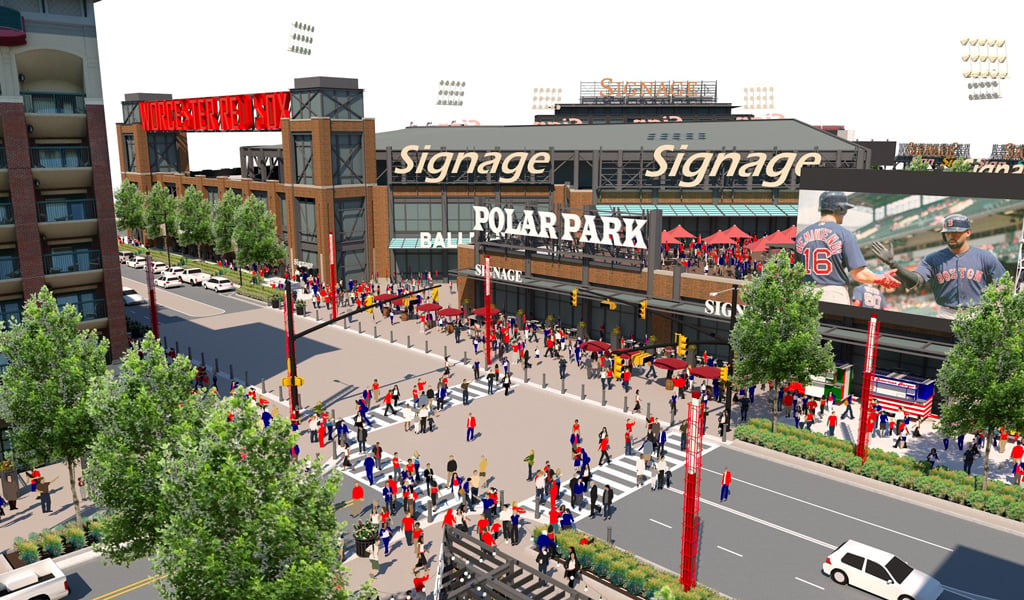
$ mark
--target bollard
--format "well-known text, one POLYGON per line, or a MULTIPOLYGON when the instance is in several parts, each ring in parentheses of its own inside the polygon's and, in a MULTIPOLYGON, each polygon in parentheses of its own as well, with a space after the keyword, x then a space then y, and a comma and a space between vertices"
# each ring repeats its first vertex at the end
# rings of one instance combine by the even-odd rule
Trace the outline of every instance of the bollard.
POLYGON ((265 378, 263 381, 262 379, 261 386, 262 394, 266 395, 267 393, 266 382, 265 378))
POLYGON ((542 389, 546 389, 547 384, 546 381, 546 373, 543 373, 542 376, 542 389))
POLYGON ((168 344, 166 336, 164 337, 163 338, 163 344, 162 344, 165 351, 167 350, 168 346, 168 344))
POLYGON ((201 359, 200 364, 205 366, 205 352, 201 352, 201 359))
POLYGON ((390 343, 394 343, 395 342, 394 333, 393 329, 389 331, 390 343))
POLYGON ((315 319, 318 323, 319 319, 319 308, 318 306, 315 310, 315 319))
POLYGON ((214 362, 214 373, 215 375, 220 372, 219 371, 219 359, 215 357, 214 362))
POLYGON ((581 390, 580 397, 581 401, 586 399, 585 392, 585 384, 581 384, 581 390))
POLYGON ((235 381, 233 370, 233 364, 229 364, 229 377, 231 381, 235 381))
POLYGON ((410 348, 412 347, 411 340, 411 335, 407 335, 407 347, 410 348))
POLYGON ((425 340, 425 353, 429 354, 429 340, 425 340))
POLYGON ((443 348, 444 350, 443 355, 447 362, 447 360, 449 356, 447 345, 444 345, 443 348))
POLYGON ((244 382, 246 387, 248 388, 249 386, 249 375, 247 369, 244 374, 244 382))
POLYGON ((646 417, 649 421, 650 420, 651 414, 651 403, 647 401, 646 406, 646 417))
POLYGON ((377 339, 378 337, 378 332, 376 324, 375 323, 374 328, 373 335, 374 339, 377 339))
POLYGON ((561 387, 561 393, 564 395, 566 393, 566 389, 565 378, 560 377, 561 387))
POLYGON ((191 348, 191 346, 189 346, 187 347, 188 353, 188 355, 191 360, 192 355, 191 348))
POLYGON ((628 413, 628 397, 624 395, 624 400, 623 411, 624 413, 628 413))
POLYGON ((607 526, 606 540, 610 545, 612 542, 612 528, 611 526, 607 526))
POLYGON ((535 505, 534 518, 539 520, 540 516, 540 505, 535 500, 535 505))
POLYGON ((345 331, 346 329, 347 331, 349 323, 349 319, 344 319, 343 322, 345 331))
POLYGON ((505 506, 504 495, 504 491, 503 489, 499 491, 499 504, 500 508, 505 506))
POLYGON ((433 502, 429 499, 429 494, 426 500, 427 508, 427 518, 428 522, 433 521, 433 502))
POLYGON ((363 332, 362 322, 360 321, 357 322, 358 326, 358 333, 360 334, 364 333, 363 332))
POLYGON ((464 350, 464 355, 462 360, 468 364, 469 362, 468 356, 468 352, 464 350))
POLYGON ((178 341, 176 341, 175 344, 175 355, 180 354, 180 350, 178 341))
POLYGON ((606 406, 607 405, 606 392, 606 387, 602 386, 602 406, 606 406))
POLYGON ((283 393, 283 387, 281 386, 279 386, 279 392, 278 396, 279 400, 283 402, 285 397, 283 393))

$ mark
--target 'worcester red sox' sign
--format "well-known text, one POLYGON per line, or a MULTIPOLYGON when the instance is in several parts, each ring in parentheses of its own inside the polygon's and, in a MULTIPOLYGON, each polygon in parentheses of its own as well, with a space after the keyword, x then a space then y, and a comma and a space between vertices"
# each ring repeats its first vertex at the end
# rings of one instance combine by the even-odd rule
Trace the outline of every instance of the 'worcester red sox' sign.
POLYGON ((274 92, 185 99, 177 99, 139 102, 139 111, 141 123, 146 131, 266 131, 280 130, 280 119, 290 117, 290 92, 274 92))

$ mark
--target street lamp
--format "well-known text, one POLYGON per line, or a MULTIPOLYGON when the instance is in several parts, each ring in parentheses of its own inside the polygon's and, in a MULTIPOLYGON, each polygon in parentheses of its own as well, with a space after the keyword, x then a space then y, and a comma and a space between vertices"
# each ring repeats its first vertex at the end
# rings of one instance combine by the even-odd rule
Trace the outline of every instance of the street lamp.
MULTIPOLYGON (((726 381, 725 392, 725 422, 722 431, 722 441, 726 442, 727 432, 731 430, 731 412, 732 406, 731 383, 731 377, 726 381)), ((730 335, 735 325, 736 319, 739 284, 732 284, 731 288, 732 294, 731 300, 730 321, 729 331, 730 335)), ((734 361, 734 354, 733 347, 730 340, 728 344, 729 350, 729 356, 728 365, 731 369, 734 361)), ((729 290, 721 290, 716 292, 708 293, 709 297, 714 297, 729 290)))

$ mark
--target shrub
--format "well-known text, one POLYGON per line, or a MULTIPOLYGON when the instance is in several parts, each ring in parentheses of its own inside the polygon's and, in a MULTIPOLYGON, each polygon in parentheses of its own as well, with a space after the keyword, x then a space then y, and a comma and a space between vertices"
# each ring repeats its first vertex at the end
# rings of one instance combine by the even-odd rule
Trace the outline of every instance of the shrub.
POLYGON ((874 479, 878 479, 882 465, 876 460, 869 458, 866 462, 864 462, 861 468, 861 475, 874 479))
POLYGON ((1024 521, 1024 502, 1020 501, 1008 503, 1005 509, 1005 516, 1013 520, 1024 521))
POLYGON ((927 475, 919 475, 911 482, 911 488, 919 492, 927 494, 932 494, 933 489, 940 481, 927 475))
POLYGON ((891 483, 896 475, 897 471, 896 467, 890 464, 883 464, 880 468, 878 472, 877 479, 884 482, 891 483))
POLYGON ((20 559, 27 564, 30 564, 38 561, 40 557, 39 554, 39 546, 33 541, 20 538, 15 538, 14 545, 20 559))
POLYGON ((63 535, 65 540, 70 547, 75 550, 83 548, 86 544, 86 537, 84 531, 75 525, 68 525, 63 531, 63 535))
POLYGON ((1005 497, 999 494, 990 494, 985 503, 985 510, 991 513, 1001 516, 1005 514, 1007 508, 1010 503, 1005 497))
POLYGON ((863 466, 862 459, 858 456, 854 455, 846 456, 844 467, 847 470, 854 473, 863 473, 863 466))
POLYGON ((912 488, 917 479, 922 476, 917 472, 913 470, 903 470, 897 474, 895 480, 898 485, 905 488, 912 488))
POLYGON ((94 543, 102 542, 105 522, 101 518, 96 518, 89 521, 88 526, 89 527, 88 536, 94 543))
POLYGON ((968 495, 973 492, 973 488, 966 486, 953 484, 950 488, 947 497, 950 501, 955 502, 963 505, 967 500, 968 495))
POLYGON ((983 510, 989 495, 985 492, 980 490, 975 490, 968 493, 966 497, 966 501, 967 505, 977 509, 983 510))
POLYGON ((637 595, 641 595, 644 591, 646 580, 645 574, 642 572, 635 569, 628 571, 624 578, 623 587, 632 594, 637 595))
POLYGON ((615 561, 610 567, 608 573, 608 579, 615 585, 619 587, 623 587, 626 577, 630 572, 629 566, 622 561, 615 561))
POLYGON ((41 540, 41 548, 51 557, 59 557, 63 552, 63 541, 59 535, 52 531, 47 531, 40 536, 41 540))
POLYGON ((610 555, 603 553, 599 553, 594 557, 592 570, 599 576, 605 578, 609 578, 609 572, 613 563, 615 562, 610 555))

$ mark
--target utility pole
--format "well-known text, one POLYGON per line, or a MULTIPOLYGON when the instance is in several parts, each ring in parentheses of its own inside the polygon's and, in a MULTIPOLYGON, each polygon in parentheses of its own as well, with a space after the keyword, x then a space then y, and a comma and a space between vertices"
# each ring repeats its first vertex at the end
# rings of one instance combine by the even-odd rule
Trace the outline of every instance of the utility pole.
MULTIPOLYGON (((727 434, 731 429, 732 391, 732 378, 730 372, 730 378, 726 381, 725 392, 725 420, 722 432, 722 441, 726 442, 727 434)), ((735 326, 736 318, 739 286, 733 283, 732 290, 729 333, 731 338, 731 333, 735 326)), ((735 359, 733 346, 730 339, 728 346, 729 348, 729 357, 728 368, 731 372, 733 365, 735 359)))

